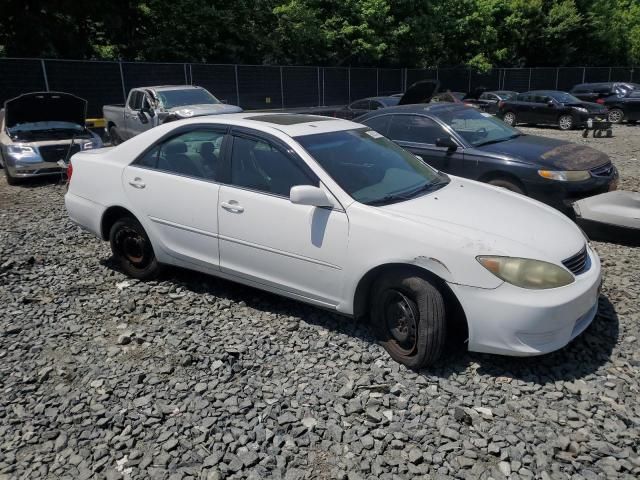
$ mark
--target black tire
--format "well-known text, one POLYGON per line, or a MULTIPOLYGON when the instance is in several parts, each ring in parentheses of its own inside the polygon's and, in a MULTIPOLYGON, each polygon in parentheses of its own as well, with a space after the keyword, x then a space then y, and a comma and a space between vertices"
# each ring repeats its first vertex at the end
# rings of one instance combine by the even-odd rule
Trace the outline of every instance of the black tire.
POLYGON ((558 119, 558 125, 561 130, 566 131, 571 130, 574 126, 574 120, 572 116, 570 115, 561 115, 558 119))
POLYGON ((609 138, 613 137, 612 136, 612 132, 613 133, 611 129, 607 129, 606 133, 606 137, 609 138))
POLYGON ((522 187, 513 181, 501 178, 495 178, 487 181, 488 184, 502 188, 525 196, 525 192, 522 187))
POLYGON ((123 142, 118 133, 116 128, 113 124, 109 129, 109 134, 111 142, 112 145, 116 146, 122 143, 123 142))
POLYGON ((504 123, 510 126, 514 126, 517 124, 517 120, 515 112, 513 112, 509 111, 504 114, 502 119, 504 123))
POLYGON ((142 225, 134 218, 130 216, 126 216, 117 220, 111 228, 109 238, 113 256, 120 267, 127 275, 142 280, 150 280, 155 278, 161 273, 161 266, 158 262, 149 239, 142 225))
POLYGON ((621 109, 617 108, 614 108, 608 111, 608 120, 610 123, 617 124, 622 123, 624 119, 624 113, 621 109))
POLYGON ((446 341, 446 314, 444 298, 436 286, 429 279, 408 271, 399 270, 382 275, 373 285, 371 299, 371 320, 381 344, 393 359, 409 368, 417 370, 432 364, 441 356, 446 341))

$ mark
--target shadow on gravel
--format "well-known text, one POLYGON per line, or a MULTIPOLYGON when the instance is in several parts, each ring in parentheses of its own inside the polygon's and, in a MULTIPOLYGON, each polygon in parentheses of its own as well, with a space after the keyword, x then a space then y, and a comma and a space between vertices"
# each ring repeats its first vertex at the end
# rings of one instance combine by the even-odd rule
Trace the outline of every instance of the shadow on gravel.
MULTIPOLYGON (((588 329, 563 349, 549 354, 535 357, 511 357, 468 352, 461 341, 456 338, 450 340, 441 359, 433 366, 418 373, 429 378, 446 378, 467 372, 472 365, 478 365, 477 374, 504 379, 517 379, 542 385, 559 381, 570 381, 582 378, 595 372, 609 360, 619 335, 619 321, 614 307, 606 296, 600 295, 598 314, 588 329)), ((179 287, 195 293, 208 293, 218 298, 244 304, 251 308, 283 316, 296 316, 309 325, 315 325, 356 338, 371 344, 377 343, 375 336, 367 324, 310 305, 212 276, 175 267, 169 267, 160 280, 167 280, 179 287)), ((119 271, 111 258, 101 262, 110 269, 119 271)))
POLYGON ((619 320, 613 304, 602 294, 599 299, 599 313, 587 330, 565 347, 555 352, 545 355, 533 357, 511 357, 459 351, 446 356, 431 368, 422 372, 426 376, 448 377, 453 374, 464 372, 472 362, 478 364, 477 373, 503 379, 511 378, 542 385, 559 381, 571 381, 585 377, 595 372, 609 361, 612 352, 618 340, 619 332, 619 320))
MULTIPOLYGON (((21 179, 18 184, 9 188, 39 188, 58 184, 61 185, 65 183, 67 180, 60 175, 53 175, 49 176, 37 177, 21 179)), ((0 171, 3 172, 0 176, 4 174, 4 170, 0 168, 0 171)))

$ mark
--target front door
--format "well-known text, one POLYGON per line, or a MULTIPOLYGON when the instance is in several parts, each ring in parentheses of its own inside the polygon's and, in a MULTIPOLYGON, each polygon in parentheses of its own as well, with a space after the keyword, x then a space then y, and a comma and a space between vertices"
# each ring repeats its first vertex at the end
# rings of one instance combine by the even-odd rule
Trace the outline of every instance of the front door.
POLYGON ((220 258, 222 271, 285 292, 304 297, 321 305, 334 306, 339 302, 348 238, 348 218, 337 203, 334 209, 292 204, 288 198, 291 187, 297 185, 320 185, 318 179, 302 160, 278 142, 261 135, 237 132, 233 135, 228 176, 220 191, 218 212, 220 240, 220 258))
POLYGON ((134 209, 134 213, 165 253, 175 259, 179 263, 217 269, 219 265, 217 204, 220 187, 217 181, 219 170, 219 160, 225 134, 224 130, 204 128, 195 128, 177 135, 154 146, 125 169, 123 175, 123 187, 134 209))

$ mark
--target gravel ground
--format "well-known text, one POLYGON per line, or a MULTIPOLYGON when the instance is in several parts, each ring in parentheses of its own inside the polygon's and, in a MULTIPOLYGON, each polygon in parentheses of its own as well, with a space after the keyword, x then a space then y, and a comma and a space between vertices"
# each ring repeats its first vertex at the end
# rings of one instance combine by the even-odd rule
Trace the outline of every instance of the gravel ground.
MULTIPOLYGON (((417 374, 394 363, 376 343, 366 325, 272 295, 199 274, 173 269, 160 282, 133 282, 112 267, 109 248, 68 222, 63 205, 64 186, 43 181, 11 188, 0 177, 0 478, 184 478, 317 479, 504 478, 637 478, 640 474, 640 306, 640 249, 601 243, 595 245, 603 260, 605 279, 599 316, 581 337, 557 353, 537 358, 517 359, 452 351, 435 367, 417 374)), ((615 139, 587 139, 586 143, 609 153, 621 172, 621 188, 640 190, 640 127, 617 127, 615 139)), ((584 141, 577 133, 527 128, 533 133, 584 141)))

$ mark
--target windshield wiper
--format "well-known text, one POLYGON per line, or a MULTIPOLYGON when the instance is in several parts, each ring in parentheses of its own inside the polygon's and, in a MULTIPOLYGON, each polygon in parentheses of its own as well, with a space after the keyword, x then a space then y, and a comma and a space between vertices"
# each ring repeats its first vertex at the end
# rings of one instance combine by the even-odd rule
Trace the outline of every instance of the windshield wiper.
POLYGON ((498 143, 510 140, 524 135, 523 133, 517 133, 506 137, 500 138, 486 141, 473 145, 476 147, 478 147, 486 145, 498 143))
POLYGON ((419 194, 433 191, 443 187, 449 183, 449 180, 442 180, 432 183, 426 183, 415 189, 409 192, 405 192, 401 194, 390 194, 378 199, 368 202, 367 205, 383 205, 397 201, 410 199, 415 197, 419 194))

